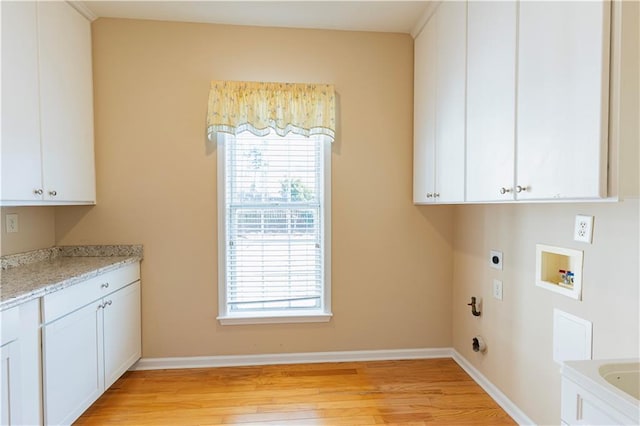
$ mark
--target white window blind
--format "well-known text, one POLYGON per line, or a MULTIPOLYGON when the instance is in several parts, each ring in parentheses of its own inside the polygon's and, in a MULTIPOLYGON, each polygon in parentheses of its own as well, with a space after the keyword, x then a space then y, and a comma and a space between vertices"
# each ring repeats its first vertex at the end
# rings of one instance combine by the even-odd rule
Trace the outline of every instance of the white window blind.
POLYGON ((226 297, 223 315, 298 313, 323 311, 325 306, 325 265, 324 164, 324 143, 321 137, 307 137, 291 134, 281 137, 273 133, 265 137, 255 136, 247 131, 235 136, 227 137, 224 149, 224 212, 225 236, 224 257, 226 297))

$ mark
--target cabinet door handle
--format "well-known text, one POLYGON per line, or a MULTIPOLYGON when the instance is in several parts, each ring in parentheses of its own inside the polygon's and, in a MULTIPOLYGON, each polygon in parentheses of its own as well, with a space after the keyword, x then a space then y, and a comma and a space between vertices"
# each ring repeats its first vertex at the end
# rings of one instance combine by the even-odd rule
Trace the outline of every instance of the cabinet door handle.
POLYGON ((501 187, 499 191, 501 195, 502 194, 503 195, 507 193, 509 193, 513 190, 511 188, 501 187))
POLYGON ((108 282, 106 283, 101 284, 101 288, 107 288, 109 287, 109 283, 108 282))
POLYGON ((579 420, 583 420, 583 399, 582 399, 580 394, 576 394, 576 420, 581 421, 579 420))
POLYGON ((57 193, 54 189, 53 191, 49 191, 49 195, 54 196, 58 195, 57 194, 57 193))
POLYGON ((38 195, 42 195, 43 194, 43 190, 41 189, 35 189, 34 192, 34 194, 38 195))
POLYGON ((529 187, 527 186, 522 186, 518 185, 516 188, 516 191, 517 193, 524 192, 528 191, 529 187))
POLYGON ((109 300, 105 302, 105 306, 109 306, 112 305, 112 300, 109 300))

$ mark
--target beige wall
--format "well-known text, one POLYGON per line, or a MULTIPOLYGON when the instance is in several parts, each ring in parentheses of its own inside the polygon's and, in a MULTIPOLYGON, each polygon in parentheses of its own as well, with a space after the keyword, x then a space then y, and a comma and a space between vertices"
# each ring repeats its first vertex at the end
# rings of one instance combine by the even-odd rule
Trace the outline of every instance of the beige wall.
POLYGON ((101 19, 93 23, 97 206, 58 208, 56 216, 56 239, 58 244, 108 243, 143 243, 145 252, 143 267, 143 357, 157 357, 436 347, 451 347, 452 207, 419 208, 412 205, 412 91, 413 43, 410 35, 264 28, 109 19, 101 19), (332 222, 333 226, 332 283, 334 319, 326 324, 219 326, 217 319, 216 147, 205 141, 205 115, 211 79, 334 83, 339 97, 339 130, 332 152, 332 222))
POLYGON ((42 248, 48 248, 55 245, 55 207, 4 207, 0 209, 1 224, 0 231, 0 254, 1 256, 29 251, 42 248), (7 233, 5 223, 7 214, 18 214, 19 231, 16 233, 7 233))
POLYGON ((506 205, 464 206, 456 209, 453 298, 454 347, 538 424, 557 424, 560 413, 560 369, 553 361, 552 344, 553 309, 557 308, 593 322, 593 358, 600 359, 639 356, 640 334, 639 300, 640 294, 638 267, 639 204, 636 198, 621 203, 506 205), (535 247, 537 243, 584 250, 583 287, 583 301, 578 301, 535 286, 535 247), (573 226, 576 213, 595 216, 593 245, 573 241, 573 226), (488 259, 490 248, 504 251, 504 271, 489 268, 488 259), (482 317, 473 317, 466 305, 472 296, 482 297, 483 301, 482 317), (472 352, 471 340, 476 333, 482 335, 489 347, 485 355, 472 352), (504 295, 502 302, 492 298, 492 279, 502 279, 504 295))

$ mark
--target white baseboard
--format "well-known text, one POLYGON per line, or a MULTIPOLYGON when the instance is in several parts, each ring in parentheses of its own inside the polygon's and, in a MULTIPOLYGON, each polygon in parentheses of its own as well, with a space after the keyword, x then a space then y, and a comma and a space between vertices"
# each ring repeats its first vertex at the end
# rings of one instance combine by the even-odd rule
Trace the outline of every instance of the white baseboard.
POLYGON ((463 368, 471 377, 481 387, 520 425, 534 425, 535 423, 478 370, 453 348, 423 348, 419 349, 387 350, 356 351, 322 352, 223 356, 182 357, 162 358, 141 358, 130 370, 144 370, 225 367, 267 365, 304 363, 371 361, 444 358, 451 358, 463 368))
POLYGON ((425 348, 423 349, 384 350, 297 353, 247 355, 188 357, 162 358, 141 358, 130 370, 144 370, 217 367, 246 366, 303 363, 338 362, 361 361, 395 360, 412 359, 445 358, 452 358, 452 348, 425 348))
POLYGON ((478 385, 480 385, 496 402, 499 405, 520 425, 536 425, 533 421, 515 404, 491 382, 487 378, 459 353, 454 349, 452 349, 452 357, 478 385))

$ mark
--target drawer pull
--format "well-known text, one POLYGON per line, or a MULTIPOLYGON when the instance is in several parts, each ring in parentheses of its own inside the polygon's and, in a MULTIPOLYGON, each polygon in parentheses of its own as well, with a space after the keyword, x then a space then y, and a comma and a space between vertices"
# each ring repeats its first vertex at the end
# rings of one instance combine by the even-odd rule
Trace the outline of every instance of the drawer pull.
POLYGON ((108 300, 98 306, 98 309, 102 308, 103 309, 107 307, 108 306, 112 305, 112 300, 108 300))

